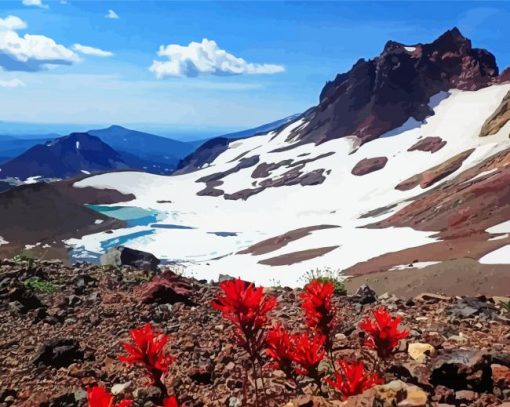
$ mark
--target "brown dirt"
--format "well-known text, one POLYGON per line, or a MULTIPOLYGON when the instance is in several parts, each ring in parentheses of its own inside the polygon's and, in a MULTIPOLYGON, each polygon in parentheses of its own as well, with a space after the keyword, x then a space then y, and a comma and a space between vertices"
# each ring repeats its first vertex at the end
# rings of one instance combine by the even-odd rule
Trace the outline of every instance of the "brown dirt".
POLYGON ((261 241, 239 252, 239 254, 245 254, 260 255, 272 252, 284 247, 291 242, 295 241, 309 235, 314 231, 340 227, 335 225, 315 225, 317 226, 312 226, 296 229, 274 237, 261 241))
POLYGON ((322 256, 338 248, 340 246, 328 246, 330 247, 325 247, 310 249, 288 253, 259 261, 258 263, 261 264, 273 266, 277 266, 290 265, 322 256))
POLYGON ((395 266, 409 264, 417 262, 452 260, 462 258, 478 259, 486 254, 510 243, 510 237, 494 240, 487 240, 489 235, 476 234, 471 236, 463 237, 436 242, 395 252, 387 253, 364 262, 357 263, 357 264, 342 271, 344 275, 363 275, 388 270, 395 266))
POLYGON ((124 222, 103 215, 84 206, 85 203, 96 204, 105 204, 129 201, 135 197, 131 195, 126 195, 111 189, 76 188, 72 186, 80 178, 48 184, 42 183, 21 186, 0 194, 0 235, 10 244, 0 246, 0 257, 11 257, 20 253, 26 244, 41 244, 31 250, 34 254, 42 258, 57 258, 67 261, 67 250, 62 243, 62 239, 66 239, 118 228, 126 226, 124 222), (102 224, 94 224, 97 219, 103 220, 102 224), (52 246, 48 248, 40 247, 46 244, 52 246))
POLYGON ((450 296, 469 295, 473 296, 482 294, 486 295, 503 296, 510 294, 510 268, 506 265, 484 265, 473 259, 454 259, 419 269, 411 267, 407 269, 401 270, 378 272, 348 278, 345 282, 348 293, 354 293, 360 285, 367 284, 380 295, 386 292, 402 297, 412 297, 424 292, 428 292, 450 296))

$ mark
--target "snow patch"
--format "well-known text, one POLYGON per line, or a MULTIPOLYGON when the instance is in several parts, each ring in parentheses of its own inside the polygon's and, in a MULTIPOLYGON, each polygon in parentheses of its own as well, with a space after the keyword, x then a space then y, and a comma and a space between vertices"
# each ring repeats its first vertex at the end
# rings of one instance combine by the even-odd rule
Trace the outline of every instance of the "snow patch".
POLYGON ((0 238, 0 246, 3 245, 10 243, 2 237, 1 235, 0 238))
POLYGON ((421 269, 429 266, 441 263, 442 262, 436 261, 429 261, 427 262, 418 262, 410 264, 393 266, 390 270, 390 271, 403 270, 413 268, 421 269))
POLYGON ((36 176, 32 176, 27 178, 24 182, 24 184, 33 184, 37 183, 41 180, 42 176, 38 176, 40 175, 36 176))
POLYGON ((489 233, 510 233, 510 220, 507 221, 491 227, 486 230, 489 233))
POLYGON ((501 234, 503 235, 496 236, 489 239, 490 241, 497 240, 501 240, 506 238, 510 235, 508 234, 501 234))
POLYGON ((482 264, 510 264, 510 244, 502 247, 483 256, 479 261, 482 264))

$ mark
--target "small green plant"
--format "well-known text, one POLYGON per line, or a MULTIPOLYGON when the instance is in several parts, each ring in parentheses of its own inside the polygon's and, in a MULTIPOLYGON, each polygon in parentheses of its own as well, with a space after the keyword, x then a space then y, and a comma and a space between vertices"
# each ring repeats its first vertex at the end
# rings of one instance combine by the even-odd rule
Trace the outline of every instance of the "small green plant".
POLYGON ((28 267, 30 270, 33 266, 35 262, 36 258, 34 254, 29 250, 24 249, 17 255, 13 258, 16 263, 28 262, 28 267))
POLYGON ((281 280, 275 279, 277 278, 272 278, 270 281, 270 287, 274 288, 275 289, 282 289, 283 287, 281 280))
POLYGON ((56 292, 57 291, 57 287, 52 283, 48 281, 46 281, 36 277, 32 278, 31 278, 24 281, 24 285, 27 287, 39 292, 47 294, 51 294, 56 292))
POLYGON ((508 312, 510 312, 510 301, 506 302, 501 302, 500 304, 502 308, 508 312))
POLYGON ((345 295, 347 292, 344 284, 340 278, 338 271, 333 271, 330 267, 323 269, 316 268, 309 271, 304 274, 302 278, 304 281, 306 287, 312 280, 317 280, 318 282, 325 283, 329 282, 333 284, 335 288, 335 293, 339 295, 345 295))

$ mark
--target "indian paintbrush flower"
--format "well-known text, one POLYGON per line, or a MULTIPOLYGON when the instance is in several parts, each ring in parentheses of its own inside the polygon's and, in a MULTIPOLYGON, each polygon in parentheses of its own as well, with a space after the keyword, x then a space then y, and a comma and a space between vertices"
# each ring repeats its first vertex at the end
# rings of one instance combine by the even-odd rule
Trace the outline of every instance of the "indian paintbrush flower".
POLYGON ((132 406, 133 402, 132 400, 123 400, 118 403, 114 404, 114 396, 108 392, 102 387, 98 386, 87 389, 87 398, 89 407, 128 407, 132 406))
POLYGON ((392 317, 391 315, 385 307, 378 307, 372 311, 373 318, 366 317, 359 323, 359 329, 365 332, 368 336, 364 344, 376 350, 379 357, 386 358, 393 354, 401 339, 407 338, 409 334, 409 330, 400 330, 399 326, 401 322, 401 317, 392 317))
POLYGON ((378 373, 372 373, 366 370, 364 363, 360 361, 350 362, 344 359, 339 359, 337 362, 338 368, 334 374, 334 379, 327 378, 323 379, 336 390, 341 393, 343 399, 362 393, 375 385, 383 382, 378 373))
POLYGON ((333 283, 326 281, 320 281, 314 279, 306 286, 301 296, 302 302, 302 307, 304 311, 307 325, 314 332, 327 338, 325 344, 327 349, 331 350, 331 330, 335 323, 335 310, 332 305, 332 299, 335 288, 333 283))

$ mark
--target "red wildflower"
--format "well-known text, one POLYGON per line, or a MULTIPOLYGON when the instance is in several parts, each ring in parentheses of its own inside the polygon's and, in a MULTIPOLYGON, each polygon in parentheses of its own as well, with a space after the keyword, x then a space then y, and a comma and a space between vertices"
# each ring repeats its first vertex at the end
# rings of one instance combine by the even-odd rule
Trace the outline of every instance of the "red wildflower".
POLYGON ((132 400, 124 400, 114 405, 114 396, 106 391, 103 387, 97 386, 88 389, 87 391, 88 407, 128 407, 132 406, 133 402, 132 400))
POLYGON ((172 397, 166 398, 163 401, 163 407, 179 407, 177 400, 174 396, 170 396, 172 397))
POLYGON ((252 358, 257 357, 264 344, 264 328, 268 322, 268 314, 277 304, 276 298, 270 297, 266 297, 263 293, 263 287, 255 288, 253 284, 249 284, 239 279, 222 282, 220 285, 221 292, 217 294, 217 299, 212 302, 212 306, 223 313, 223 317, 231 321, 235 328, 235 334, 238 341, 239 345, 246 349, 252 358))
POLYGON ((141 364, 147 371, 153 381, 159 381, 162 375, 168 371, 169 365, 173 362, 174 358, 164 353, 164 348, 168 340, 168 336, 152 329, 151 325, 148 322, 144 327, 137 329, 133 329, 130 333, 135 344, 122 343, 123 348, 127 351, 128 355, 124 356, 119 356, 119 360, 130 364, 141 364))
POLYGON ((291 350, 294 346, 291 340, 291 337, 287 331, 283 329, 278 323, 272 329, 267 332, 266 341, 267 346, 266 351, 266 355, 270 357, 273 361, 268 365, 273 368, 281 370, 288 374, 291 374, 292 356, 291 350))
POLYGON ((329 338, 330 331, 334 324, 335 315, 335 311, 332 305, 332 298, 335 288, 333 283, 329 282, 323 282, 315 279, 306 285, 305 289, 301 296, 302 300, 302 307, 305 313, 306 321, 307 325, 317 333, 329 338))
POLYGON ((337 362, 339 367, 339 371, 335 372, 334 380, 327 378, 323 379, 342 394, 344 400, 347 398, 361 393, 377 384, 381 384, 383 381, 377 373, 371 373, 366 370, 363 362, 359 361, 350 363, 345 360, 339 359, 337 362))
POLYGON ((320 335, 316 335, 312 338, 306 334, 302 334, 300 335, 293 335, 292 339, 293 347, 291 351, 292 360, 299 366, 296 370, 296 373, 302 375, 312 377, 316 377, 319 364, 323 359, 325 355, 325 351, 323 346, 325 342, 325 337, 320 335))
POLYGON ((368 334, 369 337, 365 340, 365 345, 375 349, 380 357, 385 358, 392 354, 398 345, 400 340, 406 338, 409 334, 409 330, 399 330, 401 319, 398 315, 394 319, 385 307, 380 307, 372 310, 373 318, 365 317, 359 325, 359 328, 368 334))

